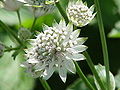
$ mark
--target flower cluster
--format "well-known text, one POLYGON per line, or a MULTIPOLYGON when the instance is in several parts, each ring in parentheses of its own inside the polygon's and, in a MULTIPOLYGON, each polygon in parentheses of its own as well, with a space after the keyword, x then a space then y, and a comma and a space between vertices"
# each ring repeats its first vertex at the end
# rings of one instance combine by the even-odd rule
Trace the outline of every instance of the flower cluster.
POLYGON ((17 11, 23 4, 17 0, 2 0, 4 1, 0 2, 1 6, 0 4, 1 7, 6 9, 7 10, 13 11, 17 11))
POLYGON ((42 77, 47 80, 47 78, 48 80, 56 69, 59 73, 59 75, 63 82, 67 81, 66 80, 67 75, 67 71, 74 73, 76 72, 76 69, 73 60, 76 61, 84 60, 85 58, 83 54, 80 53, 84 51, 88 48, 84 45, 82 45, 86 40, 88 38, 78 38, 80 31, 81 30, 77 30, 73 31, 73 26, 70 22, 67 26, 64 20, 61 20, 59 24, 55 22, 53 25, 53 27, 50 27, 46 25, 44 25, 43 30, 43 32, 42 32, 36 36, 36 39, 32 39, 31 42, 31 47, 26 50, 26 53, 27 61, 25 62, 20 66, 25 67, 26 67, 28 72, 33 76, 36 77, 42 77))
POLYGON ((74 2, 70 2, 68 6, 66 12, 67 10, 67 14, 69 19, 73 24, 77 26, 82 27, 86 25, 93 19, 96 14, 96 13, 93 14, 94 9, 94 5, 92 5, 89 9, 86 4, 85 4, 80 0, 81 1, 74 2))

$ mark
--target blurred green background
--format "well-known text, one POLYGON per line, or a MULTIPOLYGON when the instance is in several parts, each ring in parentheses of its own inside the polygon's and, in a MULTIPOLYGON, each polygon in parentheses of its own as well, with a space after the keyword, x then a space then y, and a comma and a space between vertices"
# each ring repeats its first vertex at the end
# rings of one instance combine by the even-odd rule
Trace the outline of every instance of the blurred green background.
MULTIPOLYGON (((99 0, 101 8, 105 31, 107 40, 109 56, 110 60, 110 69, 113 74, 116 75, 119 70, 120 66, 120 19, 120 0, 99 0)), ((2 58, 0 58, 0 90, 44 90, 38 79, 34 79, 26 74, 24 71, 24 69, 20 67, 20 63, 24 61, 24 59, 22 55, 22 53, 18 55, 15 61, 13 59, 10 55, 14 52, 8 52, 7 54, 6 52, 2 58)), ((96 64, 100 63, 103 64, 103 60, 101 44, 97 22, 95 18, 90 24, 86 26, 81 28, 82 29, 80 37, 81 36, 87 37, 89 38, 85 44, 89 47, 87 51, 88 51, 95 65, 96 64)), ((68 75, 67 82, 64 84, 60 79, 57 73, 53 73, 55 74, 48 80, 48 82, 53 90, 64 90, 70 85, 70 88, 74 88, 75 89, 68 89, 66 90, 80 90, 79 87, 81 84, 84 89, 80 89, 83 90, 89 90, 87 89, 86 89, 83 83, 78 85, 78 87, 76 83, 76 89, 72 86, 69 84, 72 84, 78 77, 78 75, 70 74, 68 75)), ((7 11, 3 9, 0 9, 0 20, 1 20, 12 28, 12 30, 13 30, 17 32, 18 25, 18 21, 16 13, 14 12, 7 11)), ((54 9, 53 13, 45 16, 41 16, 37 21, 36 25, 35 25, 34 29, 39 31, 43 29, 41 27, 43 23, 48 25, 51 26, 54 19, 56 19, 59 23, 61 16, 57 10, 58 9, 54 9)), ((32 21, 33 21, 33 17, 29 10, 25 8, 21 8, 20 11, 21 16, 22 20, 22 24, 23 26, 28 28, 31 27, 32 21)), ((13 45, 13 44, 8 35, 0 26, 0 41, 4 43, 8 46, 13 45)), ((91 74, 91 72, 86 62, 87 61, 80 61, 79 64, 81 68, 86 75, 91 74)), ((68 2, 68 0, 61 0, 61 5, 65 8, 68 2)), ((91 6, 93 4, 93 0, 86 0, 88 4, 88 6, 91 6)), ((77 84, 78 82, 80 83, 82 81, 78 80, 77 79, 77 84)))

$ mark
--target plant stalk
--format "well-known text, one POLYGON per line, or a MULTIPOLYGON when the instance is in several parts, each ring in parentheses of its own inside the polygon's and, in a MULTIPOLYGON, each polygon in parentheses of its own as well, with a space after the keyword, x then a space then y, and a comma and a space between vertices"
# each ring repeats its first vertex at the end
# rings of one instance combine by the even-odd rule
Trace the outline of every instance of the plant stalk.
POLYGON ((61 2, 56 2, 56 4, 55 2, 56 6, 58 9, 60 13, 63 17, 65 19, 66 23, 69 23, 69 20, 64 9, 62 7, 60 3, 61 2))
POLYGON ((96 90, 94 88, 90 83, 86 77, 83 73, 77 62, 74 62, 77 70, 78 75, 80 76, 85 83, 87 87, 91 90, 96 90))
POLYGON ((44 80, 40 78, 39 79, 45 90, 51 90, 50 86, 49 85, 46 81, 47 80, 44 80))
POLYGON ((106 90, 104 85, 100 78, 100 77, 97 72, 91 59, 87 51, 86 51, 83 53, 86 58, 86 60, 92 72, 96 79, 99 84, 99 86, 100 86, 102 90, 106 90))
POLYGON ((35 16, 34 18, 31 29, 30 28, 31 32, 35 31, 33 29, 37 20, 37 18, 35 16))
POLYGON ((99 2, 98 0, 94 0, 94 2, 96 6, 97 14, 97 18, 99 29, 101 41, 102 45, 103 55, 105 67, 106 73, 107 89, 108 90, 110 90, 110 81, 109 68, 109 60, 107 47, 105 34, 104 29, 102 18, 101 13, 99 2))
POLYGON ((20 28, 22 26, 20 14, 19 10, 15 11, 17 12, 17 14, 19 22, 20 28))

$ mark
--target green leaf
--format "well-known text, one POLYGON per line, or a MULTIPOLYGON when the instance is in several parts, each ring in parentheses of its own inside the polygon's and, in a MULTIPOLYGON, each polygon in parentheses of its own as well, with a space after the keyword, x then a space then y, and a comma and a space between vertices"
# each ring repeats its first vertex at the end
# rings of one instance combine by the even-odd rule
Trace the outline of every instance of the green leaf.
MULTIPOLYGON (((0 57, 0 90, 33 90, 34 84, 34 79, 32 77, 28 77, 24 71, 23 68, 20 67, 21 62, 19 61, 23 60, 22 56, 20 54, 16 59, 16 61, 13 61, 12 56, 11 58, 12 52, 8 52, 7 54, 7 51, 1 59, 0 57)), ((9 45, 13 45, 12 44, 9 39, 10 38, 6 38, 4 42, 5 43, 9 46, 9 45)))
MULTIPOLYGON (((83 81, 81 79, 77 79, 76 81, 69 86, 68 87, 66 90, 89 90, 89 88, 87 88, 83 81)), ((90 75, 87 77, 91 84, 96 88, 95 86, 93 77, 90 75)))
POLYGON ((108 35, 109 38, 120 38, 120 21, 119 21, 115 23, 115 26, 108 35))

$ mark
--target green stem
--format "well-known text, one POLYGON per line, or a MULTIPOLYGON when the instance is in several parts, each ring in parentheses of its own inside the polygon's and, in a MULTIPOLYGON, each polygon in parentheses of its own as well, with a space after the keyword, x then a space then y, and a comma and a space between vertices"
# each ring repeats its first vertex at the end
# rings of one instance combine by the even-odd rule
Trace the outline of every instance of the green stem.
POLYGON ((50 86, 49 85, 46 81, 47 80, 44 80, 40 78, 39 79, 45 90, 51 90, 50 86))
POLYGON ((107 47, 105 34, 104 29, 102 18, 101 13, 100 6, 98 0, 94 0, 96 7, 97 13, 97 17, 99 28, 99 29, 101 40, 103 53, 104 61, 106 72, 106 76, 107 86, 107 90, 110 90, 110 81, 109 68, 109 63, 108 52, 107 47))
POLYGON ((33 28, 37 20, 36 16, 35 18, 34 16, 34 20, 32 24, 31 31, 32 33, 34 31, 33 28))
POLYGON ((17 36, 17 34, 13 31, 6 25, 0 20, 0 26, 5 30, 7 30, 5 31, 9 33, 8 34, 13 36, 18 42, 20 45, 24 45, 17 36))
POLYGON ((102 90, 106 90, 103 83, 100 78, 97 72, 91 59, 88 53, 86 51, 83 53, 86 58, 86 60, 90 68, 96 79, 99 84, 99 86, 100 86, 102 90))
POLYGON ((85 83, 87 87, 91 90, 96 90, 94 88, 90 83, 86 77, 83 73, 81 69, 77 63, 78 62, 74 62, 77 70, 78 75, 80 76, 85 83))
POLYGON ((9 52, 13 50, 17 50, 21 48, 19 47, 12 48, 8 47, 10 48, 6 47, 9 48, 3 51, 5 52, 9 52))
POLYGON ((66 23, 69 23, 69 20, 67 16, 65 11, 60 4, 60 2, 56 2, 56 4, 55 2, 56 6, 58 9, 60 13, 63 17, 65 19, 66 23))
POLYGON ((17 14, 19 22, 20 28, 22 26, 20 14, 19 10, 15 11, 17 12, 17 14))

